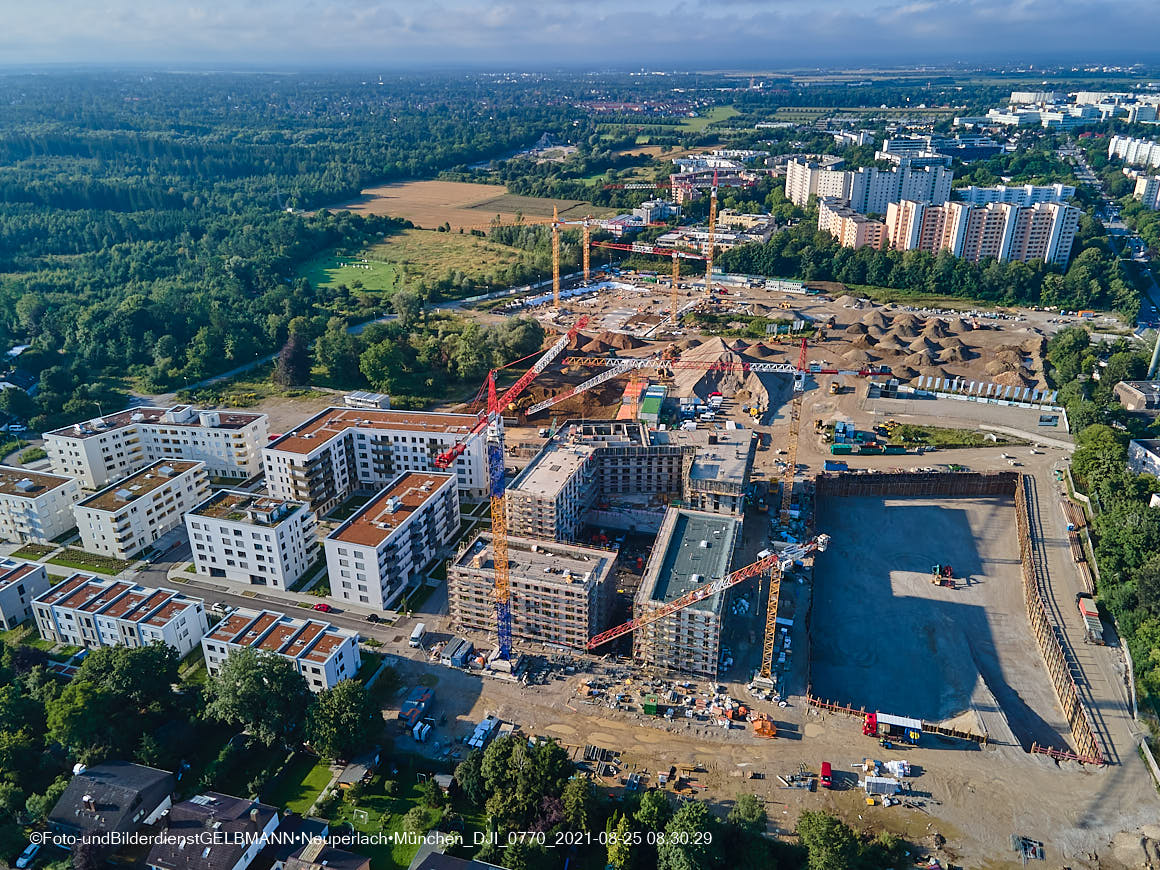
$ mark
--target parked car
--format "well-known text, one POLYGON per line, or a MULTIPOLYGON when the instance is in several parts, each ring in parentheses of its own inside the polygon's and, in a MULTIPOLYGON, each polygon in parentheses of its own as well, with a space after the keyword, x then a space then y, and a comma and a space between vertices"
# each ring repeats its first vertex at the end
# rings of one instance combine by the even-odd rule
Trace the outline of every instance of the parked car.
POLYGON ((312 606, 313 610, 328 613, 334 609, 330 605, 324 602, 320 602, 312 606))
POLYGON ((380 617, 376 614, 372 613, 366 616, 366 621, 372 623, 377 623, 381 621, 380 617))
POLYGON ((224 602, 219 601, 210 606, 211 611, 224 616, 225 614, 229 613, 232 608, 224 602))
POLYGON ((41 845, 37 843, 30 843, 20 855, 15 862, 15 868, 30 868, 41 848, 41 845))

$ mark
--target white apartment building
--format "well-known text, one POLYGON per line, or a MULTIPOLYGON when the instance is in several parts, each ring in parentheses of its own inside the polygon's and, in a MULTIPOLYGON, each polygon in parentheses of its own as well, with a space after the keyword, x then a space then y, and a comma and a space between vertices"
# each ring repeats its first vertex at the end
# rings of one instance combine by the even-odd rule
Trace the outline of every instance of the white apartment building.
POLYGON ((44 445, 55 473, 78 478, 85 488, 98 489, 155 461, 179 459, 201 461, 210 476, 241 480, 261 474, 261 449, 268 440, 267 416, 262 414, 221 411, 201 411, 188 406, 175 406, 171 408, 133 408, 46 433, 44 445))
POLYGON ((1027 207, 1042 202, 1065 202, 1075 196, 1076 190, 1074 186, 1058 183, 1053 185, 1037 186, 1032 184, 1011 187, 1000 185, 986 187, 974 186, 959 188, 955 192, 962 201, 975 205, 984 205, 990 203, 1004 203, 1027 207))
POLYGON ((0 629, 7 631, 21 624, 33 615, 31 605, 32 600, 49 589, 50 583, 45 568, 42 564, 3 557, 0 561, 0 629))
POLYGON ((1141 176, 1136 179, 1136 183, 1133 194, 1134 198, 1140 201, 1148 210, 1160 210, 1160 176, 1141 176))
POLYGON ((946 249, 956 256, 976 263, 990 256, 1001 261, 1027 261, 1039 259, 1062 268, 1068 263, 1081 212, 1079 208, 1061 203, 1040 203, 1027 207, 999 203, 977 206, 953 201, 939 206, 928 203, 904 200, 889 206, 886 221, 887 245, 898 251, 918 250, 936 253, 946 249))
POLYGON ((404 472, 327 537, 324 544, 332 598, 385 610, 393 605, 414 578, 451 543, 459 528, 459 499, 454 474, 404 472))
POLYGON ((889 203, 907 199, 940 204, 950 198, 953 174, 947 167, 937 165, 924 167, 905 165, 889 170, 866 168, 850 171, 832 169, 813 162, 794 159, 787 163, 786 196, 797 205, 805 207, 811 195, 847 200, 850 208, 857 212, 884 214, 889 203))
POLYGON ((32 608, 37 627, 43 639, 88 648, 119 645, 138 647, 157 642, 166 643, 184 656, 197 646, 208 627, 203 600, 192 598, 170 589, 145 587, 128 581, 96 578, 90 575, 74 574, 33 599, 32 608))
POLYGON ((184 515, 196 573, 240 583, 286 589, 302 576, 318 553, 315 517, 305 504, 240 491, 220 490, 184 515))
POLYGON ((201 643, 208 671, 215 675, 232 650, 250 647, 279 655, 291 662, 304 678, 312 691, 318 692, 335 687, 342 680, 355 678, 361 664, 358 633, 319 620, 299 618, 272 611, 260 611, 240 608, 233 611, 209 633, 202 638, 201 643))
POLYGON ((485 497, 488 484, 485 434, 470 435, 479 418, 474 415, 388 410, 328 408, 276 440, 263 450, 267 489, 273 497, 307 502, 320 517, 358 489, 376 489, 388 485, 401 471, 436 471, 435 458, 463 439, 466 448, 448 470, 455 473, 461 493, 474 497, 485 497))
POLYGON ((0 539, 18 543, 28 542, 45 543, 77 527, 72 508, 82 495, 79 483, 73 478, 27 471, 21 468, 0 465, 0 539))
POLYGON ((122 559, 134 556, 182 523, 184 514, 206 498, 209 492, 204 462, 196 461, 167 461, 159 460, 118 482, 77 503, 73 508, 83 547, 87 551, 122 559))
POLYGON ((1160 142, 1117 135, 1111 138, 1108 148, 1108 158, 1119 157, 1125 164, 1151 167, 1160 167, 1160 142))

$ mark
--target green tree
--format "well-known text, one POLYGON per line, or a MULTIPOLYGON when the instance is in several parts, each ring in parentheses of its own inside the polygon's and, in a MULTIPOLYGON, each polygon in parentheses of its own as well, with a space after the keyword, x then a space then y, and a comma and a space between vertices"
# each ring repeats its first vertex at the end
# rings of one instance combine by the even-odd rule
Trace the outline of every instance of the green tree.
POLYGON ((301 731, 313 699, 305 680, 289 661, 275 653, 247 648, 231 651, 218 672, 210 678, 207 688, 207 714, 221 720, 241 727, 269 746, 292 744, 301 731))
POLYGON ((486 801, 488 796, 487 787, 482 772, 482 764, 483 752, 478 749, 472 749, 464 759, 456 767, 454 773, 455 781, 467 799, 473 806, 481 808, 486 801))
POLYGON ((626 814, 615 814, 608 819, 607 858, 606 864, 615 870, 628 870, 632 867, 633 848, 629 841, 632 831, 631 823, 626 814))
POLYGON ((326 370, 332 380, 351 386, 361 384, 364 379, 359 366, 359 359, 362 348, 358 337, 349 333, 343 320, 339 318, 331 318, 326 330, 318 339, 315 346, 316 362, 326 370))
POLYGON ((423 294, 413 287, 404 287, 396 291, 391 298, 392 309, 397 316, 399 324, 405 329, 410 329, 417 323, 424 310, 424 299, 423 294))
POLYGON ((397 342, 392 339, 385 339, 372 345, 362 352, 359 362, 359 368, 365 378, 375 389, 390 393, 395 391, 403 370, 404 356, 397 342))
POLYGON ((59 743, 87 764, 99 761, 111 754, 118 754, 130 748, 134 739, 132 729, 126 728, 126 713, 123 702, 115 693, 88 681, 75 679, 65 686, 60 696, 47 706, 47 733, 49 738, 59 743))
POLYGON ((706 870, 712 866, 714 853, 711 838, 712 818, 707 808, 703 803, 692 801, 682 804, 665 828, 665 841, 657 846, 657 870, 706 870))
POLYGON ((65 774, 55 779, 43 793, 30 795, 25 803, 25 810, 31 821, 35 824, 42 823, 67 788, 71 779, 69 775, 65 774))
POLYGON ((142 647, 112 646, 93 649, 83 662, 74 680, 90 683, 113 694, 129 706, 140 711, 166 709, 173 701, 172 685, 177 682, 180 657, 174 648, 160 641, 142 647))
POLYGON ((638 809, 635 815, 635 820, 647 830, 658 831, 662 830, 672 816, 672 808, 666 793, 659 790, 649 790, 643 795, 638 809))
POLYGON ((274 383, 286 387, 303 386, 309 382, 310 372, 310 355, 306 340, 299 333, 290 336, 280 351, 277 357, 273 378, 274 383))
POLYGON ((574 776, 564 786, 562 797, 565 821, 573 828, 579 831, 587 831, 593 810, 594 800, 594 794, 591 780, 582 776, 574 776))
POLYGON ((366 745, 372 736, 378 713, 377 707, 363 683, 348 679, 318 694, 307 718, 305 732, 306 739, 316 751, 325 757, 333 759, 348 758, 366 745))
POLYGON ((14 387, 8 387, 0 395, 0 410, 18 420, 28 420, 37 413, 37 406, 35 402, 24 390, 14 387))
POLYGON ((750 794, 741 794, 728 814, 727 819, 730 824, 750 834, 763 834, 767 823, 767 815, 764 805, 756 795, 750 794))
POLYGON ((847 870, 856 866, 859 853, 857 837, 850 828, 834 817, 823 812, 806 810, 801 814, 795 829, 808 855, 808 867, 812 870, 847 870))

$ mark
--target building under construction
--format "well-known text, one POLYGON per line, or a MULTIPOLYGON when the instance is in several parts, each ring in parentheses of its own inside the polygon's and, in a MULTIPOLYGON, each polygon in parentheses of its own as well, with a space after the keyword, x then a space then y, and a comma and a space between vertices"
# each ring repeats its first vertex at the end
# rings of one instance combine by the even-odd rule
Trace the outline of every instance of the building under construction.
MULTIPOLYGON (((510 528, 513 534, 563 541, 576 539, 593 508, 626 507, 655 514, 654 529, 667 505, 676 498, 693 507, 739 517, 744 509, 755 448, 753 433, 747 429, 653 431, 638 423, 623 421, 580 421, 565 425, 512 483, 507 491, 510 528)), ((610 525, 613 518, 606 514, 601 517, 602 525, 610 525)))
MULTIPOLYGON (((615 589, 615 552, 513 536, 508 538, 509 580, 513 638, 548 645, 584 650, 589 638, 607 626, 615 589)), ((494 556, 491 533, 480 533, 453 560, 448 572, 448 593, 449 611, 454 623, 462 628, 492 633, 497 630, 494 591, 494 556)))
MULTIPOLYGON (((666 512, 633 605, 633 618, 639 621, 652 611, 704 584, 728 574, 742 526, 741 520, 731 516, 682 508, 669 508, 666 512)), ((636 630, 633 634, 633 656, 641 664, 716 679, 720 658, 720 631, 723 614, 724 594, 717 594, 636 630)))

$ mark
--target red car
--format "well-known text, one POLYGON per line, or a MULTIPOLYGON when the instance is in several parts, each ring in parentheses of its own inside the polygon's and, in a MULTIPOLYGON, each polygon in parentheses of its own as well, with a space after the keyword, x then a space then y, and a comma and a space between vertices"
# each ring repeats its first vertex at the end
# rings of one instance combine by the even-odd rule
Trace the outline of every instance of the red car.
POLYGON ((822 762, 821 764, 820 783, 822 788, 828 789, 832 789, 832 768, 830 762, 822 762))
POLYGON ((331 612, 333 608, 329 604, 322 602, 313 605, 313 610, 327 613, 331 612))

